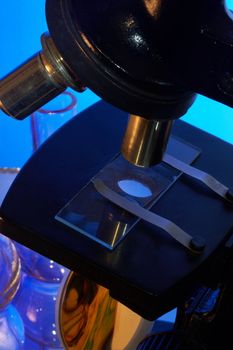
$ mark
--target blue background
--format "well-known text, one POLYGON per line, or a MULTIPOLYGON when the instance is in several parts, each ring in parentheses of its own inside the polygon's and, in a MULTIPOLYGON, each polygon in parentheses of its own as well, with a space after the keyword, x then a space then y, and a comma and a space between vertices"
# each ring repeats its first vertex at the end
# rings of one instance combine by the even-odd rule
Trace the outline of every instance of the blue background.
MULTIPOLYGON (((47 30, 44 10, 45 0, 12 0, 2 1, 0 16, 1 29, 0 34, 0 77, 2 77, 40 49, 40 35, 47 30)), ((30 155, 32 151, 29 120, 27 119, 21 122, 12 119, 4 115, 0 111, 0 166, 22 166, 30 155)), ((188 122, 233 144, 233 110, 230 108, 199 95, 196 102, 183 119, 188 122)), ((78 94, 79 112, 99 99, 97 96, 88 90, 83 94, 78 94)), ((227 0, 228 7, 233 7, 233 0, 227 0)))

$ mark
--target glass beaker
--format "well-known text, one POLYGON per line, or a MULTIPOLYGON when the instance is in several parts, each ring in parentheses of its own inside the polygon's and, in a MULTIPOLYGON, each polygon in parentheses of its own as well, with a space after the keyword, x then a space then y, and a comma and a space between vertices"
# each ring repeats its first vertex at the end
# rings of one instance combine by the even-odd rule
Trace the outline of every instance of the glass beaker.
POLYGON ((25 350, 31 350, 33 344, 33 348, 44 349, 47 347, 53 349, 62 349, 57 333, 55 319, 55 309, 58 291, 64 275, 67 270, 66 268, 20 244, 16 243, 17 250, 21 259, 23 273, 20 288, 13 302, 19 311, 24 323, 26 339, 25 340, 25 350))
POLYGON ((37 150, 40 145, 57 130, 69 120, 77 114, 77 99, 73 93, 67 90, 61 93, 61 94, 31 115, 31 128, 33 147, 33 151, 37 150))

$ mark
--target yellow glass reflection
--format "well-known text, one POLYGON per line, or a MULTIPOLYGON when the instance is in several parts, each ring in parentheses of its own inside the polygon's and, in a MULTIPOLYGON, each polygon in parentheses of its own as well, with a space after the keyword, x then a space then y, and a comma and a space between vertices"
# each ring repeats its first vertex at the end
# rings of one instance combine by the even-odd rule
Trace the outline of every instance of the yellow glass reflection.
POLYGON ((151 16, 155 17, 159 17, 158 16, 160 12, 161 6, 161 0, 144 0, 144 3, 148 12, 149 12, 151 16))
POLYGON ((100 350, 105 349, 105 345, 110 339, 113 332, 115 321, 117 302, 109 296, 108 290, 85 278, 78 274, 71 272, 63 289, 63 293, 61 299, 59 314, 59 325, 61 336, 66 349, 73 350, 100 350))

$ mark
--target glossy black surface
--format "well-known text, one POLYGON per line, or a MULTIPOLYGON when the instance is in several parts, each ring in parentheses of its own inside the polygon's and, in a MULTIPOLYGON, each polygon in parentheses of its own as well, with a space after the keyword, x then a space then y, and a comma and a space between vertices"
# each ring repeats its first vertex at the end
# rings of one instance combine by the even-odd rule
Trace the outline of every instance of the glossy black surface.
MULTIPOLYGON (((171 220, 192 235, 203 236, 206 242, 206 248, 200 256, 192 255, 173 239, 157 228, 140 221, 119 246, 115 250, 110 251, 84 236, 80 235, 55 220, 56 213, 119 151, 128 115, 101 101, 73 119, 49 139, 33 156, 18 175, 3 203, 0 213, 6 221, 0 223, 1 232, 80 273, 100 284, 110 289, 111 295, 145 317, 153 319, 174 307, 184 299, 198 279, 202 278, 205 263, 215 261, 215 253, 232 231, 233 209, 199 182, 184 175, 151 209, 156 213, 171 220)), ((195 163, 198 168, 211 174, 228 186, 233 187, 233 147, 217 138, 203 132, 180 121, 176 121, 172 134, 196 146, 203 151, 195 163), (216 160, 216 154, 221 155, 216 160)))
POLYGON ((47 18, 50 31, 57 46, 67 62, 88 87, 92 89, 107 101, 122 109, 132 113, 155 119, 170 119, 178 117, 184 113, 193 101, 193 95, 187 91, 199 92, 233 107, 232 61, 233 57, 233 29, 231 13, 226 10, 223 0, 198 0, 194 1, 176 0, 172 1, 166 0, 101 0, 97 1, 87 0, 47 0, 47 18))
POLYGON ((152 39, 156 33, 152 33, 154 20, 151 21, 143 1, 90 1, 63 0, 57 1, 47 0, 47 19, 50 32, 56 45, 68 64, 84 83, 107 101, 128 112, 156 119, 173 119, 184 114, 195 98, 193 94, 178 86, 174 86, 165 80, 160 81, 159 77, 154 77, 151 70, 151 64, 155 67, 156 71, 160 72, 163 65, 163 58, 157 53, 158 47, 154 51, 152 39))

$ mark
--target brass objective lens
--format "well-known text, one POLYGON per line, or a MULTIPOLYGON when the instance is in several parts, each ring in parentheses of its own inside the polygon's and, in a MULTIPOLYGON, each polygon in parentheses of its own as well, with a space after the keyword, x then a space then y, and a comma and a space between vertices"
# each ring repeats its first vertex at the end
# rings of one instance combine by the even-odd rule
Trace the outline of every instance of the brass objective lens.
POLYGON ((126 132, 123 140, 122 147, 121 151, 126 160, 135 165, 143 167, 147 167, 155 165, 162 161, 162 158, 166 148, 172 125, 173 121, 172 120, 166 121, 158 121, 144 118, 140 116, 130 115, 126 132))

